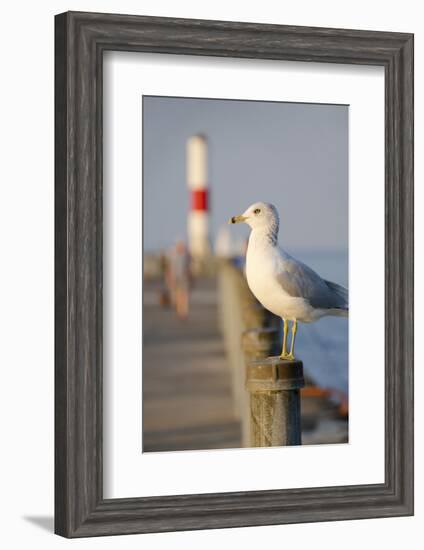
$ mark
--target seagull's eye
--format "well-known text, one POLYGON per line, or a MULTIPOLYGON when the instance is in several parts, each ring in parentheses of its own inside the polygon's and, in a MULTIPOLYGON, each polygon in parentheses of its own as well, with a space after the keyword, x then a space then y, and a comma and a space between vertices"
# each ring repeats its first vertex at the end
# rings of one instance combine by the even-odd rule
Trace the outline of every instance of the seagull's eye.
POLYGON ((254 214, 258 214, 262 211, 258 208, 257 208, 254 210, 254 214))

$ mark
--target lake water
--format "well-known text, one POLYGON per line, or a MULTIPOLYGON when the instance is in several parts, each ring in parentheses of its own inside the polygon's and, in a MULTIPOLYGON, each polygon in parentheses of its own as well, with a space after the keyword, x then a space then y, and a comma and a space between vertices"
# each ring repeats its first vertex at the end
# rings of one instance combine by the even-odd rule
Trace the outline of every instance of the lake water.
MULTIPOLYGON (((325 317, 311 324, 299 324, 299 329, 296 338, 296 355, 300 357, 304 364, 305 373, 322 387, 333 388, 347 394, 348 390, 348 365, 349 325, 348 318, 330 317, 325 317)), ((297 251, 290 252, 293 256, 307 264, 324 278, 348 287, 348 251, 316 251, 311 252, 297 251)))

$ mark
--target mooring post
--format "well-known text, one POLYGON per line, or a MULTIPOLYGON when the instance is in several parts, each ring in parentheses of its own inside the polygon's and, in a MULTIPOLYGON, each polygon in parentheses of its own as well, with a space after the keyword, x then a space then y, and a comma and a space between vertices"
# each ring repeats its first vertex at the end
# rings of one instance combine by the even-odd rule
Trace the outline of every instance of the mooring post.
POLYGON ((301 445, 300 388, 304 386, 303 365, 299 360, 288 361, 276 356, 250 361, 247 367, 246 386, 250 396, 250 446, 257 447, 296 445, 301 445))
MULTIPOLYGON (((280 337, 280 330, 276 327, 256 327, 244 331, 242 335, 242 346, 244 358, 244 380, 247 366, 254 360, 261 359, 271 356, 278 352, 280 337)), ((251 421, 250 416, 250 396, 244 387, 245 396, 241 418, 242 444, 244 448, 251 445, 250 441, 251 437, 250 435, 251 429, 250 425, 251 421)))

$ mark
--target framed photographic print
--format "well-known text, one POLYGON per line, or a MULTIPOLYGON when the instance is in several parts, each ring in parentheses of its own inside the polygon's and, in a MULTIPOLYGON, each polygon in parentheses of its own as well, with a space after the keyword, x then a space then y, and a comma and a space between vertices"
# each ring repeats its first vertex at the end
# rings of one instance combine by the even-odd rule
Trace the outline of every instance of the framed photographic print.
POLYGON ((413 511, 413 38, 411 34, 69 12, 56 16, 55 219, 56 334, 55 339, 55 531, 62 536, 76 537, 411 515, 413 511))

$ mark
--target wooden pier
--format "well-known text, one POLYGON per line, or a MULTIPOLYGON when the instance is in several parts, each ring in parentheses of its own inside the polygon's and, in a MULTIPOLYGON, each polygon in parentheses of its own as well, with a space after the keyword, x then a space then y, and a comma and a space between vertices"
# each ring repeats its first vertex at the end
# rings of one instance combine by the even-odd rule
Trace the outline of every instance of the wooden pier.
POLYGON ((143 334, 143 451, 169 451, 223 448, 236 448, 241 446, 240 422, 235 416, 232 399, 231 378, 225 354, 223 340, 218 328, 216 284, 215 279, 199 279, 191 295, 191 306, 188 320, 178 320, 173 309, 160 307, 158 297, 160 283, 146 282, 144 289, 143 334))

